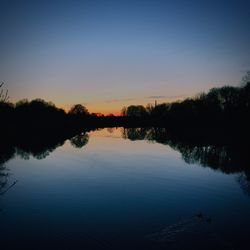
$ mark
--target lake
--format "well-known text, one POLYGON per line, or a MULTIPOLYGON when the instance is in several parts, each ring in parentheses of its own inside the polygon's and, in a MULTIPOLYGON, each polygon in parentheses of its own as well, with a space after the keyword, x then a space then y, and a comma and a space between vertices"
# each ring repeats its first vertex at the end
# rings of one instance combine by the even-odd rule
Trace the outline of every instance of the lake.
POLYGON ((241 158, 237 152, 237 157, 229 155, 231 151, 225 147, 201 146, 190 145, 171 140, 164 140, 164 134, 147 129, 108 128, 85 133, 46 149, 33 149, 15 148, 10 157, 3 155, 0 170, 0 209, 1 249, 136 249, 249 249, 250 198, 249 169, 247 172, 235 159, 241 158))

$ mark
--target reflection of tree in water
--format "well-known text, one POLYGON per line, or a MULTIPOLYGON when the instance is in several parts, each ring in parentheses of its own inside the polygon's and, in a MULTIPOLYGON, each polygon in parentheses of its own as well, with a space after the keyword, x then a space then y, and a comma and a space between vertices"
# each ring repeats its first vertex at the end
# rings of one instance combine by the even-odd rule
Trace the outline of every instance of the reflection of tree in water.
POLYGON ((237 178, 238 183, 239 183, 241 188, 246 195, 250 196, 250 172, 246 173, 241 173, 237 178))
MULTIPOLYGON (((3 164, 12 158, 16 155, 20 156, 23 160, 28 160, 31 156, 39 160, 45 158, 58 147, 62 146, 67 138, 63 137, 59 137, 55 135, 51 134, 49 135, 45 135, 42 137, 27 137, 20 139, 16 141, 8 142, 0 142, 0 166, 2 166, 0 169, 0 179, 3 172, 3 164)), ((70 139, 72 146, 80 148, 87 144, 89 139, 88 134, 84 132, 70 139)))
POLYGON ((125 128, 123 129, 122 130, 122 137, 125 139, 129 139, 133 141, 136 140, 144 140, 146 136, 148 129, 146 128, 125 128))
POLYGON ((6 146, 0 145, 0 193, 2 193, 6 187, 7 186, 9 174, 8 171, 5 166, 5 162, 6 162, 13 158, 15 152, 14 148, 7 144, 4 145, 6 146))
POLYGON ((187 163, 192 164, 197 163, 205 167, 207 166, 211 168, 219 170, 225 173, 237 173, 241 171, 244 171, 248 169, 250 163, 248 155, 246 152, 246 148, 242 145, 237 147, 234 145, 189 145, 185 143, 172 142, 168 144, 174 149, 179 151, 182 155, 182 157, 187 163))
POLYGON ((143 140, 154 141, 162 144, 167 145, 181 153, 183 160, 189 164, 197 163, 205 167, 209 167, 213 169, 219 170, 225 173, 243 173, 238 180, 245 193, 250 193, 250 174, 249 170, 250 162, 248 142, 239 141, 234 143, 227 143, 221 144, 220 139, 216 138, 216 136, 209 134, 206 139, 197 137, 195 139, 191 137, 187 138, 170 134, 166 128, 127 128, 122 131, 122 136, 124 139, 137 140, 143 140))
POLYGON ((242 170, 246 170, 250 164, 246 145, 242 143, 241 145, 229 144, 220 145, 215 140, 214 144, 208 142, 196 140, 197 141, 180 138, 178 138, 172 134, 168 133, 167 128, 127 128, 122 131, 122 136, 124 139, 137 140, 143 140, 154 141, 166 145, 168 145, 172 148, 179 151, 185 161, 190 164, 197 163, 203 166, 208 166, 214 169, 219 169, 225 173, 229 173, 238 172, 242 170))
POLYGON ((6 186, 8 182, 8 178, 9 174, 6 169, 4 165, 2 165, 4 164, 0 165, 0 195, 6 186))
POLYGON ((220 147, 212 145, 202 146, 203 145, 197 146, 190 145, 179 143, 173 143, 168 145, 170 145, 170 146, 181 153, 183 158, 186 163, 192 164, 197 163, 205 167, 208 166, 211 168, 215 169, 219 169, 227 173, 236 171, 237 173, 239 169, 231 169, 232 161, 233 160, 229 155, 228 149, 226 147, 222 146, 220 147))
MULTIPOLYGON (((46 158, 50 153, 54 151, 57 147, 62 146, 67 138, 61 136, 50 134, 46 135, 44 133, 42 137, 37 137, 29 136, 20 138, 16 141, 12 141, 11 138, 4 138, 0 143, 0 195, 4 194, 17 183, 17 179, 11 184, 9 178, 9 173, 5 166, 5 163, 17 155, 23 159, 28 160, 31 156, 39 160, 46 158)), ((71 143, 74 147, 78 147, 78 148, 82 147, 88 143, 89 136, 85 132, 76 136, 71 139, 71 143)))
POLYGON ((87 144, 89 139, 89 135, 86 133, 82 133, 78 135, 77 135, 70 139, 71 145, 75 147, 76 148, 81 148, 87 144))
POLYGON ((37 159, 39 160, 44 159, 52 152, 58 147, 63 145, 65 143, 63 142, 55 142, 55 143, 41 144, 25 145, 27 146, 21 147, 16 147, 16 151, 15 149, 16 154, 20 156, 23 159, 27 160, 32 156, 37 159))
POLYGON ((111 135, 114 131, 114 128, 112 127, 108 127, 107 130, 111 135))
MULTIPOLYGON (((9 150, 7 155, 0 154, 1 155, 0 160, 0 196, 4 195, 9 190, 14 186, 16 185, 17 181, 16 179, 11 185, 7 184, 9 183, 9 179, 10 175, 8 170, 5 166, 5 162, 9 160, 14 156, 14 152, 9 150), (4 158, 4 162, 3 160, 4 158)), ((1 212, 3 210, 1 209, 0 209, 1 212)), ((3 153, 2 151, 1 153, 3 153)), ((5 152, 6 154, 6 151, 5 152)))

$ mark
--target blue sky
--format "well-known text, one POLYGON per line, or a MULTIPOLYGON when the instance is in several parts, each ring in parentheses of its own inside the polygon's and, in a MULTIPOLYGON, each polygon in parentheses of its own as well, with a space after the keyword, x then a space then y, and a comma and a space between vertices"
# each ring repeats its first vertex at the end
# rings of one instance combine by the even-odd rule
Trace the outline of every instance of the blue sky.
POLYGON ((52 101, 58 105, 66 108, 75 103, 84 103, 92 112, 117 112, 124 106, 131 104, 145 104, 156 99, 161 102, 184 98, 216 86, 228 85, 237 85, 246 71, 250 69, 250 1, 166 1, 157 0, 133 1, 97 1, 93 0, 83 1, 34 1, 23 1, 1 0, 0 5, 1 12, 0 23, 1 38, 0 45, 0 80, 6 82, 12 102, 24 98, 32 99, 38 97, 52 101))

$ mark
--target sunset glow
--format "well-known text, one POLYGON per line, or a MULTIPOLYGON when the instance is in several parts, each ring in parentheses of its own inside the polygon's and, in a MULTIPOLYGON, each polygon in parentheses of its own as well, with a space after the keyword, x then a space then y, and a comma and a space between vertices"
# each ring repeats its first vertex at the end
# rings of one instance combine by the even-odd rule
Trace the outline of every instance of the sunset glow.
POLYGON ((237 85, 245 71, 249 69, 250 38, 248 25, 250 21, 249 9, 245 1, 211 1, 202 3, 194 1, 116 1, 112 0, 104 1, 68 1, 35 1, 25 0, 23 1, 1 1, 1 20, 0 72, 1 80, 5 82, 13 102, 24 98, 33 99, 38 97, 53 102, 58 106, 67 109, 75 103, 81 103, 86 105, 90 112, 119 113, 121 108, 130 104, 143 104, 152 103, 156 100, 161 103, 185 98, 217 86, 230 85, 237 85))

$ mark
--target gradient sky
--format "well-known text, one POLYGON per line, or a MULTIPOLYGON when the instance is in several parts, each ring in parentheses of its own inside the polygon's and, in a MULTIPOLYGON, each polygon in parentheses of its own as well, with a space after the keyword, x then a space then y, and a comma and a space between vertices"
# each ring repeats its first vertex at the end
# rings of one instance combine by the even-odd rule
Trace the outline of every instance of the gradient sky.
POLYGON ((39 97, 53 102, 57 105, 66 109, 76 103, 83 103, 91 112, 116 113, 124 106, 132 104, 142 104, 153 103, 156 98, 160 102, 170 101, 190 96, 215 86, 230 85, 237 85, 246 71, 250 69, 250 1, 236 1, 224 0, 210 1, 178 0, 172 1, 154 0, 134 1, 86 0, 79 1, 67 0, 56 1, 48 0, 39 1, 33 0, 0 0, 0 35, 0 80, 5 82, 10 94, 11 101, 15 101, 25 98, 31 99, 39 97))

